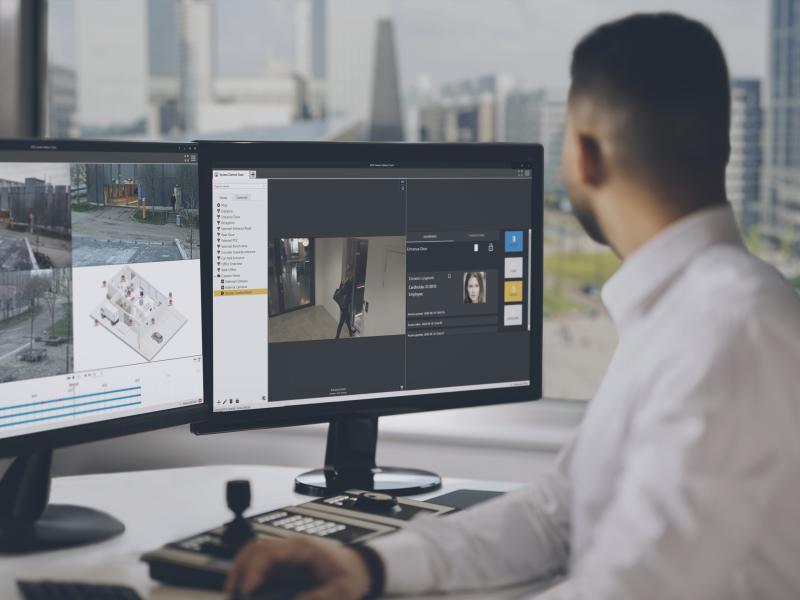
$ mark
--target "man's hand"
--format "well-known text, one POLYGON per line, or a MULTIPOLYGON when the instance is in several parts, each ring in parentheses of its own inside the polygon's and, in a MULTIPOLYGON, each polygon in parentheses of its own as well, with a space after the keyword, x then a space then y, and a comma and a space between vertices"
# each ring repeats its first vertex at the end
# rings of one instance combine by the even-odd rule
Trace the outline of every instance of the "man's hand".
POLYGON ((316 587, 298 595, 296 600, 360 600, 370 591, 370 575, 361 556, 348 547, 301 537, 287 539, 263 539, 250 542, 241 550, 229 572, 226 584, 226 592, 236 595, 247 595, 264 585, 268 587, 271 576, 280 572, 281 567, 304 567, 308 569, 316 581, 316 587))

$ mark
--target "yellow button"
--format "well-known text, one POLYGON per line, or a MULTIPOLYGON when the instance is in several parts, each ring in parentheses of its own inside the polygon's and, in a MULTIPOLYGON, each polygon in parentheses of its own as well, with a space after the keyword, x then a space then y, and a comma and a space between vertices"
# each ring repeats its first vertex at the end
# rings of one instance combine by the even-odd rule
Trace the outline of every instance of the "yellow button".
POLYGON ((505 302, 518 302, 522 301, 522 281, 505 281, 505 287, 504 294, 505 302))

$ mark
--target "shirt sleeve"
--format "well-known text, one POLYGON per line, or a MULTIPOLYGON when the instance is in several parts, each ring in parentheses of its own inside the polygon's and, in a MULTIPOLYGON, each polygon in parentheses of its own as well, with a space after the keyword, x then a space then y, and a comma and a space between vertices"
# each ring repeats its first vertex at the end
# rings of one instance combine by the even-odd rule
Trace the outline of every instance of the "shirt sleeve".
POLYGON ((375 541, 370 544, 382 557, 386 571, 386 591, 390 593, 413 593, 491 588, 528 581, 560 572, 566 567, 568 556, 570 487, 567 472, 572 449, 570 443, 561 454, 554 469, 524 488, 486 502, 466 511, 446 517, 424 517, 414 521, 403 531, 375 541))
POLYGON ((627 454, 614 498, 594 529, 588 548, 576 558, 565 581, 541 596, 541 600, 568 599, 604 600, 717 598, 724 595, 757 534, 757 529, 790 465, 797 460, 796 453, 787 457, 789 428, 796 421, 789 417, 790 394, 786 384, 796 378, 788 373, 786 362, 762 352, 750 332, 729 330, 728 334, 716 336, 714 353, 707 348, 688 350, 663 367, 664 375, 654 382, 645 407, 634 416, 627 454))

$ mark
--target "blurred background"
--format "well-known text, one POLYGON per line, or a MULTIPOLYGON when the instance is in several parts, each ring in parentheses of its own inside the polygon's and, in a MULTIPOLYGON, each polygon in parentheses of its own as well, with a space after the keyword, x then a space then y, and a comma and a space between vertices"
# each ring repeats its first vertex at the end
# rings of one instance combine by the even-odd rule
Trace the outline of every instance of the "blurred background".
POLYGON ((800 9, 797 0, 675 0, 668 2, 632 0, 483 0, 50 0, 47 7, 47 135, 52 137, 157 138, 184 140, 202 138, 242 139, 503 142, 540 142, 545 146, 545 396, 588 400, 595 390, 615 345, 615 336, 599 298, 600 289, 619 263, 608 250, 591 243, 572 218, 559 173, 571 49, 583 34, 600 23, 640 10, 671 10, 702 20, 714 30, 726 51, 732 79, 733 115, 731 132, 733 151, 728 171, 728 192, 748 243, 800 287, 800 9))
POLYGON ((800 291, 800 0, 393 0, 0 0, 2 28, 13 22, 18 36, 12 48, 0 38, 0 66, 4 81, 17 80, 20 92, 16 112, 0 111, 0 125, 10 134, 74 137, 183 140, 209 139, 539 142, 545 146, 545 201, 544 396, 582 402, 592 397, 615 346, 616 335, 600 300, 600 289, 620 264, 613 254, 588 240, 572 217, 559 171, 571 50, 582 35, 603 22, 638 11, 673 11, 704 21, 720 39, 729 63, 733 104, 731 128, 732 154, 727 174, 728 193, 749 248, 776 266, 800 291), (16 63, 8 52, 22 53, 16 63))

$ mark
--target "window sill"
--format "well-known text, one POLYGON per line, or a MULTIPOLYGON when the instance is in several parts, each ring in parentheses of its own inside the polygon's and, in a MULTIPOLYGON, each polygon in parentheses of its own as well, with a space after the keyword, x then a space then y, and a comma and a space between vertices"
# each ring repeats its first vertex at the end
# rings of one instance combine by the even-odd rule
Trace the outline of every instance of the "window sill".
MULTIPOLYGON (((439 411, 386 417, 380 419, 379 438, 386 441, 454 446, 467 445, 474 448, 478 447, 541 452, 557 452, 570 438, 582 418, 587 402, 571 400, 543 399, 536 402, 531 402, 439 411)), ((287 429, 286 433, 318 436, 325 431, 327 425, 319 424, 287 429)))

